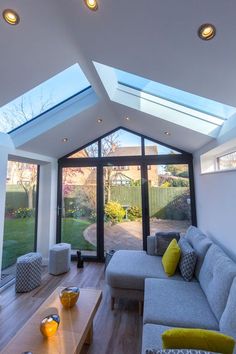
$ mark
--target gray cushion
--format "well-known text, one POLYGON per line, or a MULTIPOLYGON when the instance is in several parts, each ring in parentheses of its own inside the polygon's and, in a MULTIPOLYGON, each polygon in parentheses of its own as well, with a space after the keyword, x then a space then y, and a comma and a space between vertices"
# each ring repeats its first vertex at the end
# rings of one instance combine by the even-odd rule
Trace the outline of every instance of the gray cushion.
POLYGON ((199 273, 207 251, 212 244, 212 241, 203 234, 197 227, 191 226, 190 226, 187 231, 185 236, 187 240, 193 248, 195 251, 197 255, 197 261, 195 269, 195 275, 198 280, 199 278, 199 273))
POLYGON ((178 232, 157 232, 155 235, 155 254, 159 256, 163 256, 171 241, 174 239, 178 242, 180 238, 180 233, 178 232))
POLYGON ((236 275, 236 264, 216 245, 212 245, 208 251, 203 262, 199 276, 199 281, 202 288, 207 297, 209 303, 214 313, 218 320, 220 320, 226 305, 233 279, 236 275))
POLYGON ((162 339, 161 337, 162 333, 169 329, 173 328, 171 327, 164 326, 152 324, 146 324, 143 326, 142 341, 142 354, 145 354, 147 349, 155 348, 157 349, 161 349, 162 347, 162 339))
POLYGON ((193 278, 197 257, 196 253, 189 243, 186 239, 187 238, 182 237, 179 242, 179 244, 181 251, 181 255, 179 265, 180 272, 185 281, 189 281, 193 278))
POLYGON ((145 279, 144 307, 143 322, 175 327, 200 328, 218 330, 219 328, 218 322, 213 313, 209 305, 205 295, 198 282, 181 282, 174 280, 172 281, 164 279, 145 279))
MULTIPOLYGON (((106 281, 111 287, 144 290, 144 281, 146 277, 155 278, 163 278, 167 279, 168 277, 164 271, 161 260, 163 259, 157 256, 153 256, 147 255, 146 251, 138 251, 122 250, 116 252, 112 258, 106 270, 106 281)), ((177 279, 183 281, 182 277, 178 272, 170 279, 177 279)))
POLYGON ((155 238, 157 237, 151 235, 147 237, 147 254, 150 255, 155 255, 155 238))
POLYGON ((233 281, 229 294, 229 295, 225 309, 220 320, 220 328, 221 332, 234 337, 236 340, 236 277, 233 281))

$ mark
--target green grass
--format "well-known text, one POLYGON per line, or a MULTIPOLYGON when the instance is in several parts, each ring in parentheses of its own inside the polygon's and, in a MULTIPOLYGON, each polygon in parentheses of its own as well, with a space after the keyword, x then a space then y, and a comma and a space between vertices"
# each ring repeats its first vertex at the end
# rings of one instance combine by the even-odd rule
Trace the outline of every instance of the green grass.
MULTIPOLYGON (((34 250, 34 240, 35 218, 26 218, 24 219, 5 219, 4 232, 3 256, 2 263, 2 270, 12 265, 16 262, 17 257, 18 257, 34 250)), ((94 246, 84 239, 83 232, 92 222, 84 220, 70 218, 62 219, 62 241, 67 242, 71 244, 73 249, 90 250, 96 250, 95 246, 94 246)))
POLYGON ((27 218, 25 219, 5 219, 4 232, 3 255, 2 266, 2 270, 12 265, 16 262, 16 258, 22 255, 34 250, 34 238, 35 218, 27 218))
POLYGON ((72 247, 72 249, 76 249, 92 251, 96 250, 96 247, 84 239, 83 235, 84 230, 90 225, 91 225, 91 222, 87 220, 78 219, 70 218, 63 218, 62 221, 62 241, 70 243, 72 247))

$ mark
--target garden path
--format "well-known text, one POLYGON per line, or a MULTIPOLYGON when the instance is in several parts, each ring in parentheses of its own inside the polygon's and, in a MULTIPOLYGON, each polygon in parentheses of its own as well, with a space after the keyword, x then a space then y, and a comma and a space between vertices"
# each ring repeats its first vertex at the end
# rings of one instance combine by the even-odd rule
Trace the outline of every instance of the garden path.
MULTIPOLYGON (((104 241, 105 245, 104 246, 105 250, 117 249, 138 250, 143 249, 142 240, 142 223, 139 221, 131 221, 129 222, 125 222, 112 225, 111 226, 109 222, 104 224, 104 241)), ((163 220, 155 219, 150 222, 150 233, 153 234, 159 231, 177 231, 183 234, 187 229, 190 224, 189 221, 176 220, 163 220)), ((85 230, 83 235, 86 240, 96 246, 96 224, 92 224, 85 230)))

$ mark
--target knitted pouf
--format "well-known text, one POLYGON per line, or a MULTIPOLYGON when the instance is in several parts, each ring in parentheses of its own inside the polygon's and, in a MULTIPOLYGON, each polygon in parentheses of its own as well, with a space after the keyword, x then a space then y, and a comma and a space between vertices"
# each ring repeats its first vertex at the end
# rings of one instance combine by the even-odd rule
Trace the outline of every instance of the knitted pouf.
POLYGON ((17 258, 16 269, 16 276, 15 291, 18 292, 28 292, 32 290, 41 284, 41 274, 42 262, 42 258, 41 254, 32 252, 17 258))
POLYGON ((60 243, 55 245, 50 249, 49 260, 49 273, 54 275, 58 275, 69 271, 70 267, 70 261, 71 245, 66 243, 60 243))

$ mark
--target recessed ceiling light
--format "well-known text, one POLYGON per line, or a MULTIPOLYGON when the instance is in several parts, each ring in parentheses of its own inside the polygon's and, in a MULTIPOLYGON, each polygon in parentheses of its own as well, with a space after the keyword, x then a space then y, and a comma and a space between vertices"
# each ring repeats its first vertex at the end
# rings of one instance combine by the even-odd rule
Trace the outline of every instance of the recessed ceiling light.
POLYGON ((16 25, 20 22, 20 18, 19 16, 14 10, 10 9, 5 9, 2 14, 3 17, 6 22, 11 25, 16 25))
POLYGON ((170 136, 172 134, 168 131, 164 131, 164 133, 165 135, 170 136))
POLYGON ((62 142, 65 143, 69 141, 70 140, 66 137, 64 137, 63 139, 62 137, 62 142))
POLYGON ((130 119, 130 117, 126 116, 125 118, 128 122, 130 119))
POLYGON ((98 124, 102 123, 103 120, 100 118, 98 120, 97 118, 97 123, 100 123, 98 124))
POLYGON ((96 11, 98 8, 98 4, 97 0, 84 0, 87 7, 91 10, 96 11))
POLYGON ((207 23, 200 26, 198 32, 199 37, 203 40, 208 40, 212 39, 215 35, 216 33, 216 29, 214 25, 207 23))

